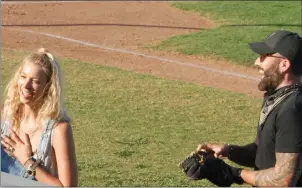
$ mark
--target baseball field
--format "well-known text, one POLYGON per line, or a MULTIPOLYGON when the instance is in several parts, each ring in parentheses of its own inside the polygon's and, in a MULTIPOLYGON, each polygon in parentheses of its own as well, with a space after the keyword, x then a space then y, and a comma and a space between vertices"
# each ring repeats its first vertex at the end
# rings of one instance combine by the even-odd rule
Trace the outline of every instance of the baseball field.
POLYGON ((213 186, 207 180, 193 181, 188 180, 176 165, 202 142, 224 142, 242 145, 252 142, 255 136, 262 93, 257 90, 257 83, 261 76, 252 66, 256 56, 249 49, 247 43, 260 40, 277 29, 287 29, 301 33, 301 1, 236 2, 226 1, 218 2, 151 2, 147 1, 129 2, 106 1, 102 2, 54 2, 50 1, 26 2, 8 2, 1 2, 2 20, 1 30, 2 34, 1 55, 1 87, 2 101, 5 86, 25 55, 41 47, 47 48, 55 54, 62 65, 64 75, 66 105, 73 119, 72 127, 75 137, 80 186, 186 186, 213 186))

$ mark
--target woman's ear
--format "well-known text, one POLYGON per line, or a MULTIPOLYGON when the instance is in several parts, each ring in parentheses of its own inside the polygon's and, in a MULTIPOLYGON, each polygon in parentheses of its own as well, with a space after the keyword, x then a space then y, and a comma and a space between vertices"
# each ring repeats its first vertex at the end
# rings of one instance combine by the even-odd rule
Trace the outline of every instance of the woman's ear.
POLYGON ((49 91, 49 89, 51 85, 51 81, 49 81, 44 88, 43 93, 44 91, 44 98, 46 96, 49 91))

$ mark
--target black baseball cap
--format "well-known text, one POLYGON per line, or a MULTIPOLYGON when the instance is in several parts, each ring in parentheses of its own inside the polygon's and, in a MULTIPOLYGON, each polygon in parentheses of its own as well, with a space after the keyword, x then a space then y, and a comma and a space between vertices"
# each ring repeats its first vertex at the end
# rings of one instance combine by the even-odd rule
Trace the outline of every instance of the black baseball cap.
POLYGON ((285 30, 279 30, 271 34, 266 38, 265 38, 263 42, 257 42, 249 43, 249 47, 256 53, 262 55, 267 54, 278 53, 285 57, 289 60, 292 65, 296 65, 301 64, 297 67, 301 67, 302 63, 302 39, 297 33, 285 30))

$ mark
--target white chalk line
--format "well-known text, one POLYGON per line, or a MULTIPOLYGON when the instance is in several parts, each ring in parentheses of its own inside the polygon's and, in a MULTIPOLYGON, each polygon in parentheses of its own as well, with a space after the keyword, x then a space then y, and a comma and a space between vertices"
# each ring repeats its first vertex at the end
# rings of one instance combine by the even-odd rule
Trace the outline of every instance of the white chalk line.
POLYGON ((62 36, 52 34, 48 33, 39 32, 25 29, 8 28, 2 26, 2 28, 24 32, 40 35, 67 41, 79 44, 86 46, 93 47, 109 51, 112 51, 127 54, 131 54, 137 56, 143 57, 145 58, 158 60, 167 63, 176 64, 184 66, 191 67, 203 70, 231 76, 238 77, 251 80, 259 81, 260 79, 261 78, 254 77, 244 74, 234 72, 230 71, 225 71, 200 65, 196 65, 191 63, 185 63, 180 61, 163 58, 156 56, 148 55, 141 53, 128 50, 109 47, 98 44, 95 44, 91 43, 62 36))

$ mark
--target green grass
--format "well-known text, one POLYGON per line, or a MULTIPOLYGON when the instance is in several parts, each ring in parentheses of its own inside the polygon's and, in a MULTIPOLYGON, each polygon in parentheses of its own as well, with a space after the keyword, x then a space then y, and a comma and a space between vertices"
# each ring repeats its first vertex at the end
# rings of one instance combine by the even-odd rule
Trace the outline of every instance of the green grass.
POLYGON ((232 62, 247 65, 253 64, 256 56, 248 47, 249 42, 261 41, 270 34, 275 31, 281 29, 287 29, 302 34, 302 23, 301 2, 295 1, 266 1, 262 2, 258 1, 233 1, 217 1, 213 2, 179 2, 173 3, 173 6, 186 11, 194 11, 199 12, 201 16, 207 17, 216 22, 220 26, 213 29, 203 30, 190 34, 171 37, 157 45, 149 47, 159 50, 176 51, 189 55, 201 55, 216 59, 225 59, 232 62))
MULTIPOLYGON (((65 75, 65 96, 67 107, 74 120, 72 124, 75 136, 76 148, 79 170, 79 178, 80 186, 209 186, 213 185, 206 180, 198 181, 189 181, 176 165, 195 149, 199 143, 210 142, 224 142, 238 144, 244 144, 249 143, 253 140, 256 133, 256 126, 261 100, 241 94, 223 91, 218 89, 203 87, 194 84, 157 78, 153 76, 139 74, 118 69, 67 59, 60 59, 65 75)), ((6 49, 2 49, 2 79, 1 88, 5 85, 25 53, 6 49)))

